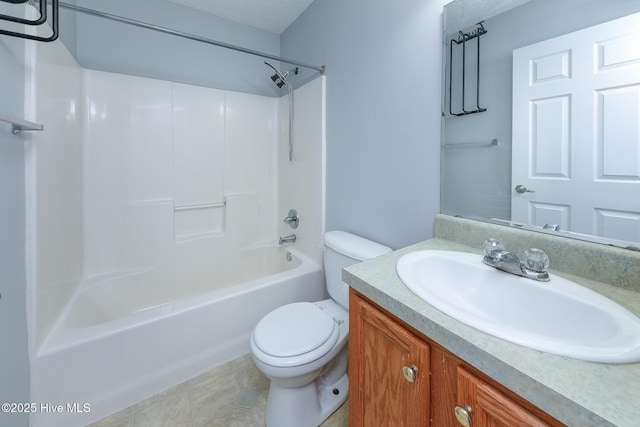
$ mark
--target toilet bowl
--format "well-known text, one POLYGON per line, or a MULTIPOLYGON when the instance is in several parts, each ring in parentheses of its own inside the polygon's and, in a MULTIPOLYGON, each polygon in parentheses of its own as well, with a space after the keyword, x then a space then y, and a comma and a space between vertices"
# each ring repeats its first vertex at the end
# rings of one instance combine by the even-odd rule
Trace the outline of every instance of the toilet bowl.
POLYGON ((346 400, 348 393, 348 377, 347 373, 349 317, 348 308, 348 286, 342 282, 341 273, 343 267, 392 251, 389 248, 355 235, 339 231, 332 231, 325 234, 325 275, 330 299, 317 302, 304 302, 289 304, 276 309, 265 316, 256 326, 251 334, 250 347, 254 363, 271 381, 265 414, 266 427, 317 427, 346 400))

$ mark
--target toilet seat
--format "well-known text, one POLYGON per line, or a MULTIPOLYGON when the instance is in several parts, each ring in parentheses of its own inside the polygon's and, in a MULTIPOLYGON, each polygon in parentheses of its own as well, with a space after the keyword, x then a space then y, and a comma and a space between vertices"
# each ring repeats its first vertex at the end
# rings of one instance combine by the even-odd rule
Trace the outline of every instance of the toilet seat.
POLYGON ((252 335, 252 347, 255 347, 254 355, 267 364, 280 367, 300 365, 318 359, 328 352, 337 342, 339 335, 339 327, 334 319, 325 313, 316 304, 305 302, 285 305, 271 312, 262 319, 255 328, 252 335))

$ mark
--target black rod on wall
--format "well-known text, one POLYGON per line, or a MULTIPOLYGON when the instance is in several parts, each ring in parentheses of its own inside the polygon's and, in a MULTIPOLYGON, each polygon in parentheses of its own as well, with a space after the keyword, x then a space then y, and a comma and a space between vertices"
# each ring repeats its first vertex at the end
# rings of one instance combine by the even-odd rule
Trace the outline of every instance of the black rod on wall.
MULTIPOLYGON (((50 42, 54 41, 58 38, 59 32, 59 24, 58 11, 59 9, 58 0, 52 0, 52 5, 51 24, 52 34, 47 37, 38 36, 30 34, 0 29, 0 35, 6 35, 35 41, 50 42)), ((37 27, 47 23, 47 0, 40 0, 39 10, 40 14, 39 18, 32 20, 22 18, 15 16, 0 14, 0 20, 37 27)), ((0 0, 7 3, 18 4, 27 3, 29 0, 0 0)))
MULTIPOLYGON (((39 11, 40 15, 38 19, 32 20, 20 18, 13 16, 0 14, 0 19, 23 24, 28 25, 40 25, 46 21, 47 17, 47 6, 46 1, 40 1, 39 11)), ((28 2, 30 0, 1 0, 10 3, 19 4, 28 2)))

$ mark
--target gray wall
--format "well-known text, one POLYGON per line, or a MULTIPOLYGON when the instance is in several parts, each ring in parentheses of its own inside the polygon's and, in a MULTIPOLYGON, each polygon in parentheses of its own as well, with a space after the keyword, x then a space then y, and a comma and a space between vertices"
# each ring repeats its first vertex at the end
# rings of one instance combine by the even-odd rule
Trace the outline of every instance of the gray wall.
POLYGON ((283 56, 327 65, 327 229, 343 229, 397 248, 432 237, 434 216, 439 210, 439 196, 441 73, 441 13, 445 0, 407 0, 400 2, 377 0, 317 0, 281 36, 281 52, 283 56))
MULTIPOLYGON (((279 96, 279 92, 268 77, 272 74, 262 58, 105 19, 63 9, 61 15, 61 29, 77 29, 77 35, 62 34, 61 39, 82 67, 148 77, 269 96, 279 96)), ((280 48, 280 39, 279 35, 242 25, 164 0, 76 0, 79 6, 153 24, 278 56, 280 48)))
MULTIPOLYGON (((24 144, 21 137, 12 135, 10 126, 3 123, 0 127, 0 197, 1 203, 0 218, 0 402, 29 402, 29 373, 27 339, 26 303, 25 250, 25 166, 24 144)), ((17 117, 24 117, 24 41, 0 35, 0 112, 17 117)), ((28 414, 6 414, 0 411, 0 426, 28 426, 28 414)))
MULTIPOLYGON (((75 58, 77 55, 76 47, 77 43, 77 16, 76 12, 63 8, 59 8, 59 38, 60 40, 75 58)), ((77 0, 68 0, 64 3, 77 4, 77 0)))

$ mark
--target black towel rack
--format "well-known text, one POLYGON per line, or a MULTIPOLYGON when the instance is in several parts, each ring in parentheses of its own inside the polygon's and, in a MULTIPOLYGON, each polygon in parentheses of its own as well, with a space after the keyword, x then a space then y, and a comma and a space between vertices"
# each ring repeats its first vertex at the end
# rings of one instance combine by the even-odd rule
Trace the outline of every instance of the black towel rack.
POLYGON ((449 59, 449 113, 453 116, 461 116, 488 111, 480 105, 480 37, 488 31, 483 27, 483 22, 479 22, 476 28, 468 32, 459 31, 457 40, 453 38, 450 40, 449 59), (476 38, 476 80, 475 109, 467 110, 465 108, 467 100, 466 97, 466 75, 467 71, 466 52, 466 47, 467 43, 476 38), (461 74, 461 111, 457 112, 453 111, 452 103, 453 89, 453 65, 454 45, 462 45, 461 52, 462 67, 461 74))
MULTIPOLYGON (((58 0, 51 0, 52 10, 50 22, 51 26, 52 34, 47 37, 37 36, 35 35, 0 29, 0 34, 15 37, 44 42, 50 42, 55 41, 58 37, 59 31, 59 9, 58 0)), ((47 23, 47 0, 39 0, 39 18, 31 20, 10 15, 0 14, 0 20, 37 27, 38 27, 47 23)), ((29 0, 0 0, 7 3, 18 4, 31 3, 29 0)))

